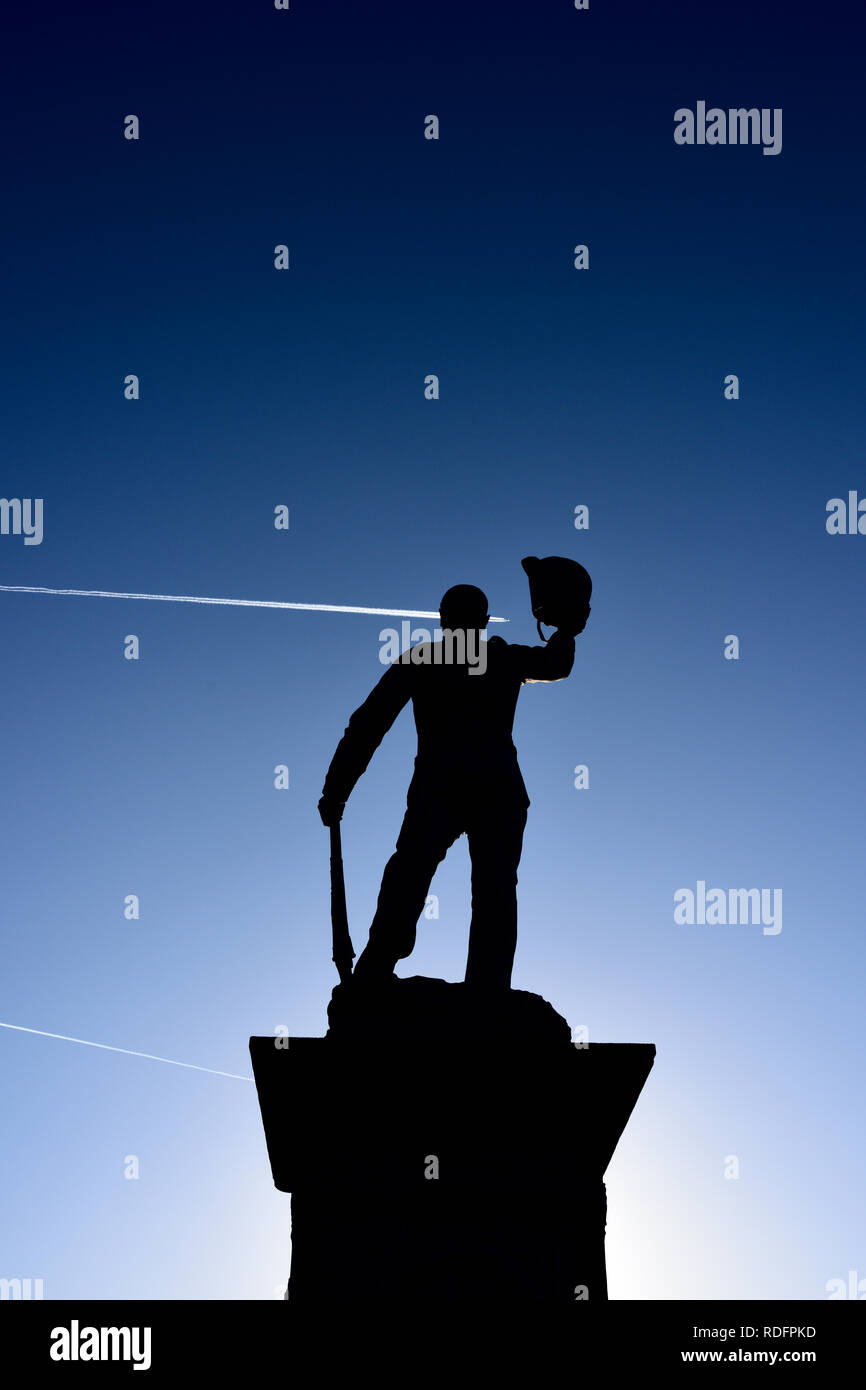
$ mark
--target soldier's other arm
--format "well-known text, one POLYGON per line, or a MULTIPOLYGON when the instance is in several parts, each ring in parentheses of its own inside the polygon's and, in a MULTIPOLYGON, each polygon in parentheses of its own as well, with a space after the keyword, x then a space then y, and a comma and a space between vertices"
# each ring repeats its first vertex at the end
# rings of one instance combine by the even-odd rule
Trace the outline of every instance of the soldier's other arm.
POLYGON ((397 661, 387 670, 363 704, 353 713, 334 754, 325 779, 319 810, 324 824, 329 825, 341 818, 343 808, 356 783, 366 769, 375 751, 410 697, 410 667, 397 661))

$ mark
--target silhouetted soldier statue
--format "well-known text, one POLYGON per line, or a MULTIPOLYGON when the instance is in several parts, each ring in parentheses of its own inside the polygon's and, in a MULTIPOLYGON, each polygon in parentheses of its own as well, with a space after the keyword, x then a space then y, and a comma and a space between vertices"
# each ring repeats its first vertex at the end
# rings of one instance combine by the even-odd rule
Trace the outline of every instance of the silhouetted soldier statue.
POLYGON ((395 661, 351 718, 330 764, 318 809, 326 827, 340 821, 349 794, 400 711, 412 700, 419 746, 396 850, 385 869, 368 943, 355 964, 353 978, 372 983, 391 977, 397 960, 410 956, 433 875, 451 845, 465 831, 471 859, 472 912, 465 981, 483 989, 509 989, 517 935, 517 874, 529 801, 512 739, 512 725, 521 684, 558 681, 568 676, 573 666, 576 635, 584 629, 590 604, 559 627, 544 646, 514 645, 495 635, 483 644, 479 638, 489 619, 486 594, 473 585, 457 585, 446 592, 439 606, 443 643, 418 644, 395 661))

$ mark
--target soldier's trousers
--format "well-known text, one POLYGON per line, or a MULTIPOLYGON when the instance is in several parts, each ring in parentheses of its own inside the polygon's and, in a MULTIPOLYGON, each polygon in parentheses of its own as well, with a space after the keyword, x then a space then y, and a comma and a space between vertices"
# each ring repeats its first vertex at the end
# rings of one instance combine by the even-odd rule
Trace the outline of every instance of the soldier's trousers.
POLYGON ((471 792, 458 795, 412 781, 407 799, 407 808, 395 850, 385 869, 369 940, 355 967, 359 978, 391 972, 398 960, 409 956, 415 945, 417 922, 423 910, 435 870, 457 838, 466 832, 471 862, 472 911, 465 982, 484 988, 509 988, 517 937, 517 875, 527 814, 527 801, 522 784, 504 783, 485 788, 485 797, 471 792))

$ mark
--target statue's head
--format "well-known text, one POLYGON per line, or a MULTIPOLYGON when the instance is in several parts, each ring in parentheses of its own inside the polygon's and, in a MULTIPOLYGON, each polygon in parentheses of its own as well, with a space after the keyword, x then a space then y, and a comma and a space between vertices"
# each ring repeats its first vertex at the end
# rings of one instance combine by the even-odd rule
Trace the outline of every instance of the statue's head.
POLYGON ((440 603, 440 623, 443 630, 483 630, 487 625, 489 618, 487 597, 481 589, 473 585, 461 584, 449 588, 443 596, 440 603))

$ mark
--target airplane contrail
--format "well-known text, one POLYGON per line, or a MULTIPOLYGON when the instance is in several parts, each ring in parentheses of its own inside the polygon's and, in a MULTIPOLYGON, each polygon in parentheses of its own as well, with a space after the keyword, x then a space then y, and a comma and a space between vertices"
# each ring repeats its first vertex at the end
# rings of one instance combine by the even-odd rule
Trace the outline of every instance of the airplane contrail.
MULTIPOLYGON (((429 611, 326 604, 300 603, 296 602, 156 594, 56 588, 0 584, 0 591, 11 592, 86 597, 95 597, 233 606, 248 606, 252 607, 386 616, 402 618, 414 618, 439 619, 439 612, 429 611)), ((509 622, 507 618, 491 617, 489 623, 509 622)))
POLYGON ((204 1072, 233 1079, 252 1081, 252 1076, 229 1073, 193 1064, 177 1061, 154 1055, 114 1046, 25 1027, 0 1021, 0 1027, 46 1037, 117 1052, 137 1057, 204 1072))

